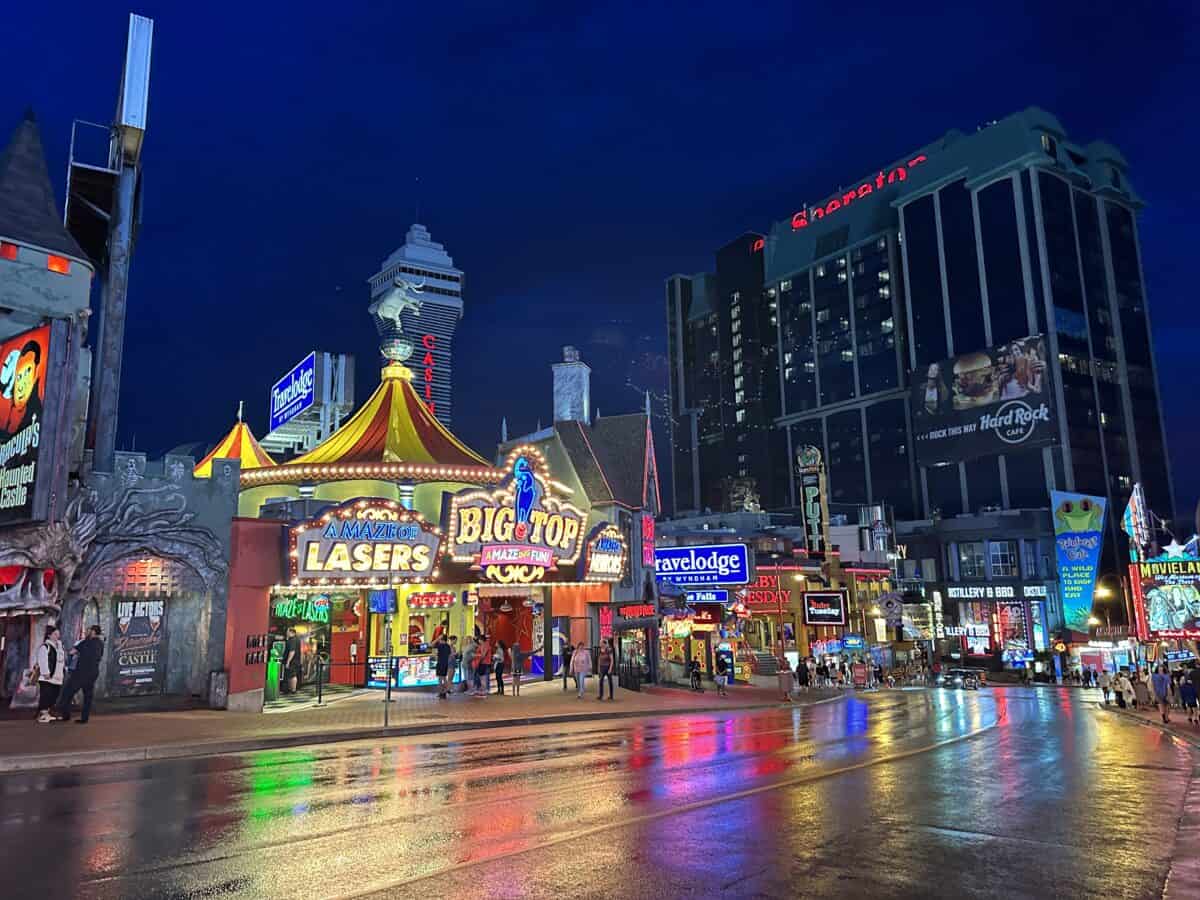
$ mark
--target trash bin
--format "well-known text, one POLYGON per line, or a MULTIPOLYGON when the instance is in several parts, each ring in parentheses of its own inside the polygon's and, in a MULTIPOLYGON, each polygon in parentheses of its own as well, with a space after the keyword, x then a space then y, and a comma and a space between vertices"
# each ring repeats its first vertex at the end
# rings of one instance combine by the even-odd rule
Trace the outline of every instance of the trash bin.
POLYGON ((270 702, 278 699, 282 667, 284 642, 276 641, 271 646, 266 667, 266 681, 264 687, 264 702, 270 702))

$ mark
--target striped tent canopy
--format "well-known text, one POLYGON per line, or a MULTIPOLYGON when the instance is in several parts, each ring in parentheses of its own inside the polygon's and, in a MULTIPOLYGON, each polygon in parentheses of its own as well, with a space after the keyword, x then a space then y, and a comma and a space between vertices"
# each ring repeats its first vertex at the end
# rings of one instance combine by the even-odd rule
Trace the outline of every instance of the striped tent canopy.
POLYGON ((242 408, 239 404, 238 420, 231 430, 194 468, 194 476, 199 477, 211 477, 213 460, 220 459, 235 459, 240 460, 242 471, 275 466, 276 462, 261 446, 249 428, 242 420, 242 408))
POLYGON ((456 438, 429 410, 419 398, 411 383, 411 371, 400 365, 389 365, 383 371, 380 386, 354 415, 326 440, 309 452, 291 461, 288 465, 408 463, 450 466, 487 466, 491 465, 456 438))

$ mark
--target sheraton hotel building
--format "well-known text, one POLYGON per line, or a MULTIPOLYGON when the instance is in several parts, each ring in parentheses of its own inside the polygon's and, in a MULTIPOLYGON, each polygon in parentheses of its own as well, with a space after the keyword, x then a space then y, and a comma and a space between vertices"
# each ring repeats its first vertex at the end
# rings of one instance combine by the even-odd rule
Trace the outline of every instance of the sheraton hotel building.
MULTIPOLYGON (((720 508, 728 477, 753 479, 765 510, 782 510, 797 505, 792 461, 799 446, 814 445, 824 452, 830 503, 890 505, 897 521, 941 521, 1013 510, 1047 509, 1050 489, 1108 496, 1111 522, 1118 520, 1135 482, 1142 482, 1151 506, 1166 518, 1172 513, 1172 495, 1135 216, 1140 206, 1121 153, 1107 142, 1074 143, 1054 116, 1033 107, 968 134, 956 130, 801 208, 765 234, 746 233, 718 251, 714 273, 669 277, 666 287, 671 383, 674 505, 677 512, 720 508), (941 453, 922 453, 920 406, 912 397, 937 365, 928 397, 947 391, 964 362, 1028 336, 1039 336, 1047 416, 1037 440, 946 441, 941 453)), ((1117 547, 1118 528, 1113 524, 1105 544, 1117 547)), ((953 550, 946 570, 958 567, 953 550)))

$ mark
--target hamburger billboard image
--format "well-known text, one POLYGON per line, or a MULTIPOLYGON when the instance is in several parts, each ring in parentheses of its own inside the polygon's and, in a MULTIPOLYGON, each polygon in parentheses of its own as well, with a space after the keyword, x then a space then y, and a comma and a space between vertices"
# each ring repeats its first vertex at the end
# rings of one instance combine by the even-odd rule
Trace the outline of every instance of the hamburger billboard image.
POLYGON ((921 466, 949 463, 987 455, 1055 444, 1058 434, 1046 359, 1045 337, 1037 334, 994 347, 936 362, 913 372, 911 399, 917 460, 921 466))

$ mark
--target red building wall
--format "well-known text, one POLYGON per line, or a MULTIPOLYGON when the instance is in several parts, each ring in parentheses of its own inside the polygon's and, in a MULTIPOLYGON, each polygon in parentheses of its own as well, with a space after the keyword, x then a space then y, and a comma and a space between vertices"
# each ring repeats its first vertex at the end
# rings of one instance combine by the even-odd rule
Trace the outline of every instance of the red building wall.
MULTIPOLYGON (((252 696, 246 696, 239 703, 234 697, 263 689, 265 681, 267 646, 248 646, 268 631, 270 588, 284 579, 285 526, 276 521, 235 517, 232 528, 231 553, 225 647, 225 665, 229 673, 230 708, 246 708, 255 704, 252 696)), ((257 703, 261 707, 261 693, 257 703)))

